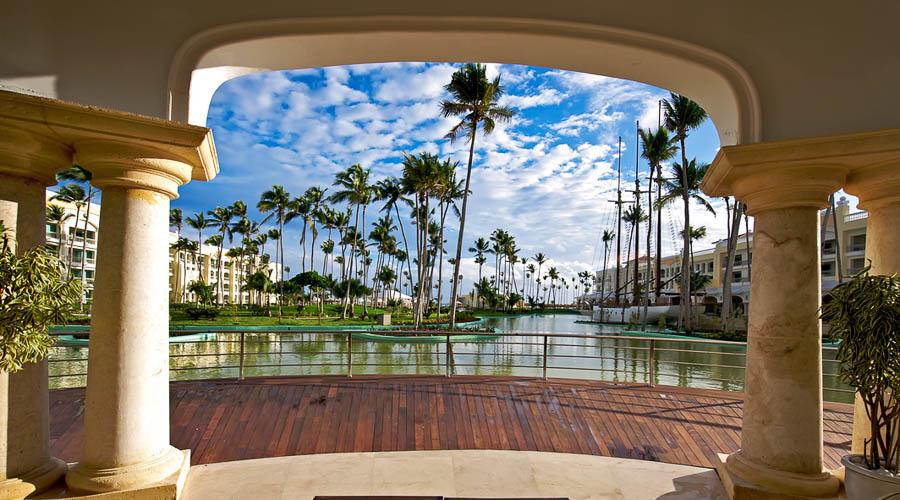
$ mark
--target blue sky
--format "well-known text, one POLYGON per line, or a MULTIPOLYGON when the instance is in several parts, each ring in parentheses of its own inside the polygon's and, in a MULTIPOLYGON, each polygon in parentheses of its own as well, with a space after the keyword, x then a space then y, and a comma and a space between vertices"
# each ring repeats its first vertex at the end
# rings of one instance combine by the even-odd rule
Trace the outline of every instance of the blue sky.
MULTIPOLYGON (((207 126, 212 127, 222 171, 212 183, 192 183, 180 189, 181 197, 172 204, 190 213, 243 199, 254 211, 260 193, 274 184, 282 184, 297 196, 312 184, 330 188, 334 174, 356 162, 372 170, 373 179, 400 175, 401 154, 427 151, 460 161, 462 179, 468 150, 463 140, 452 144, 444 136, 455 120, 440 117, 439 106, 444 87, 458 64, 430 63, 391 63, 260 73, 230 80, 217 90, 211 104, 207 126)), ((514 234, 524 257, 543 251, 565 275, 598 268, 603 250, 597 248, 599 232, 614 225, 611 200, 615 198, 616 138, 623 137, 623 187, 633 189, 635 119, 645 128, 657 124, 657 101, 669 94, 665 90, 638 83, 593 75, 525 66, 489 64, 489 75, 500 74, 507 93, 502 102, 518 110, 513 121, 498 126, 492 135, 478 136, 466 233, 466 249, 471 241, 501 227, 514 234)), ((719 145, 714 124, 709 120, 688 139, 688 156, 711 162, 719 145)), ((715 202, 721 213, 718 218, 694 208, 698 225, 708 226, 710 242, 724 235, 724 203, 715 202)), ((287 231, 286 260, 292 268, 298 267, 299 225, 287 231)), ((461 269, 466 279, 478 273, 469 255, 461 269)), ((665 220, 679 226, 679 207, 674 205, 665 220)), ((665 253, 675 250, 670 237, 663 238, 665 253)), ((642 181, 646 186, 646 162, 640 162, 642 181)), ((447 234, 448 246, 457 239, 453 228, 447 234)))

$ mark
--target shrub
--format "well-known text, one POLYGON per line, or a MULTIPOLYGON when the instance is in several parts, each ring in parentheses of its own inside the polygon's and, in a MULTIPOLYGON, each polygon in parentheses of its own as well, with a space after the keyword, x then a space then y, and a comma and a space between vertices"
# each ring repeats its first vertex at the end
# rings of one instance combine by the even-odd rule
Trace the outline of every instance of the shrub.
POLYGON ((190 306, 185 309, 185 313, 191 320, 207 319, 211 320, 217 318, 220 311, 218 308, 210 306, 198 305, 200 306, 190 306))
POLYGON ((51 325, 65 323, 77 307, 82 293, 80 280, 63 280, 60 263, 57 257, 43 247, 31 248, 20 256, 15 255, 6 235, 6 231, 0 222, 0 233, 2 237, 0 244, 0 370, 10 373, 20 371, 24 364, 38 361, 46 357, 53 342, 48 332, 51 325))

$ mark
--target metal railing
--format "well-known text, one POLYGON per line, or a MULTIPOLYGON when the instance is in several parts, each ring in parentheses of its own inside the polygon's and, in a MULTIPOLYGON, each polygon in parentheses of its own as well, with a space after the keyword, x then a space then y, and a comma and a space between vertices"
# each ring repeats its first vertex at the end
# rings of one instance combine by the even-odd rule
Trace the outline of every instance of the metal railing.
MULTIPOLYGON (((479 339, 462 339, 444 332, 395 330, 384 333, 418 337, 416 341, 388 340, 370 340, 370 330, 301 330, 267 329, 255 327, 252 331, 216 329, 172 331, 194 335, 170 343, 170 371, 172 380, 188 380, 300 375, 409 374, 442 375, 448 377, 463 374, 513 375, 603 380, 654 385, 669 385, 739 391, 743 390, 747 343, 695 338, 666 338, 624 335, 595 335, 539 332, 490 334, 473 332, 479 339)), ((49 360, 51 387, 69 387, 85 385, 87 358, 84 342, 67 338, 54 347, 49 360)), ((823 348, 823 372, 826 384, 826 400, 851 401, 853 389, 837 382, 834 346, 823 348)))

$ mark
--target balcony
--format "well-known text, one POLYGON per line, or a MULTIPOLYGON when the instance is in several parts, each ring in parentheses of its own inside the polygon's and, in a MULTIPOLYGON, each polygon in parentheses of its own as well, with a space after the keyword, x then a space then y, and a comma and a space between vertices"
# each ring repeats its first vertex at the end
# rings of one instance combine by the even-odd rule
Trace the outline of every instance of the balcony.
MULTIPOLYGON (((492 459, 481 451, 472 456, 446 450, 495 450, 545 452, 532 456, 513 455, 512 464, 531 459, 545 465, 555 452, 585 456, 565 458, 577 471, 592 465, 604 469, 612 463, 597 456, 681 465, 653 465, 642 462, 640 467, 660 467, 669 488, 678 478, 704 476, 715 465, 717 453, 739 449, 746 344, 733 342, 596 335, 522 333, 501 335, 488 343, 440 342, 396 345, 388 357, 378 344, 352 331, 293 331, 285 328, 253 333, 221 326, 219 333, 197 334, 198 329, 171 332, 188 336, 170 341, 170 389, 172 444, 181 449, 192 449, 193 464, 217 464, 190 478, 197 498, 215 498, 216 484, 249 465, 223 462, 269 457, 274 471, 286 466, 330 469, 329 457, 299 457, 277 460, 272 457, 329 453, 377 453, 343 458, 368 463, 387 459, 380 452, 413 451, 432 453, 408 456, 433 462, 470 458, 502 464, 503 453, 492 459), (508 353, 510 348, 520 349, 515 359, 491 355, 490 349, 508 353), (697 352, 715 352, 711 360, 698 357, 697 352)), ((50 358, 51 393, 52 427, 59 430, 50 442, 55 455, 70 461, 79 459, 85 367, 86 342, 62 339, 50 358)), ((836 468, 848 446, 853 408, 848 403, 825 403, 825 465, 836 468)), ((852 401, 852 389, 840 385, 835 375, 834 348, 823 349, 826 400, 852 401)))

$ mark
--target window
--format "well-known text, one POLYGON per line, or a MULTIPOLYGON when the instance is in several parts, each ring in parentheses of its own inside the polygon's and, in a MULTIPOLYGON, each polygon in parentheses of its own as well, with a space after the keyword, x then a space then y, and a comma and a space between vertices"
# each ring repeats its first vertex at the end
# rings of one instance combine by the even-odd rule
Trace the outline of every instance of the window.
POLYGON ((739 265, 741 264, 743 259, 743 255, 738 253, 738 254, 735 255, 734 261, 734 265, 739 265))
POLYGON ((855 235, 851 237, 850 247, 850 251, 864 251, 866 246, 866 234, 858 234, 860 235, 855 235))
POLYGON ((733 281, 736 282, 741 282, 742 278, 742 273, 739 271, 735 271, 737 272, 733 272, 733 281))
POLYGON ((835 249, 836 245, 834 240, 828 240, 823 243, 823 253, 826 254, 831 254, 835 253, 835 249))
POLYGON ((823 276, 827 276, 830 277, 835 275, 835 262, 823 262, 821 266, 821 271, 823 276))

